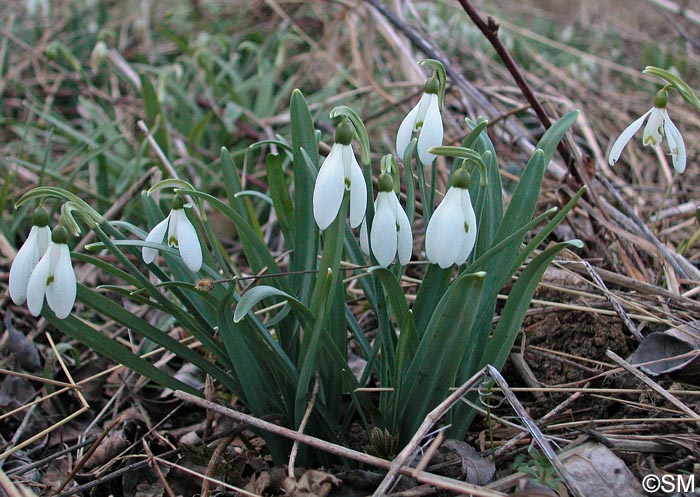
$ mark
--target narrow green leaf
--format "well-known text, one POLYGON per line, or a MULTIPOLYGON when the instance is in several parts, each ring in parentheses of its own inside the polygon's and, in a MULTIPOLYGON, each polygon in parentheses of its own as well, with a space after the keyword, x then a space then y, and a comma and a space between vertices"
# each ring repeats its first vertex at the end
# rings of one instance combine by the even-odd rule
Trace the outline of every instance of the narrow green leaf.
POLYGON ((263 300, 274 297, 280 297, 287 301, 292 307, 296 311, 308 322, 313 322, 314 317, 310 310, 302 303, 297 299, 285 292, 274 287, 261 285, 248 290, 241 298, 236 307, 233 319, 236 324, 240 321, 257 305, 263 300))
MULTIPOLYGON (((292 139, 294 180, 295 237, 293 245, 293 253, 292 270, 296 272, 307 271, 316 268, 316 259, 318 247, 318 232, 313 215, 313 208, 311 200, 313 196, 314 178, 309 174, 304 154, 317 170, 319 166, 318 146, 312 119, 307 104, 300 90, 294 90, 290 102, 290 119, 292 139)), ((313 279, 311 275, 301 274, 295 277, 295 288, 299 289, 298 296, 302 302, 308 303, 312 291, 313 279)))
POLYGON ((73 315, 69 315, 66 319, 59 319, 46 307, 41 313, 52 325, 70 337, 96 352, 119 364, 123 365, 135 372, 167 388, 184 391, 201 397, 201 393, 184 383, 176 379, 171 375, 157 368, 144 359, 136 355, 119 343, 103 335, 99 332, 81 321, 73 315))
POLYGON ((286 178, 282 168, 283 160, 282 155, 269 153, 266 158, 267 182, 277 217, 279 220, 285 239, 291 241, 295 239, 295 215, 293 205, 290 197, 286 178))
POLYGON ((398 413, 397 419, 401 421, 400 439, 402 443, 406 443, 431 409, 447 396, 450 388, 454 386, 473 322, 480 309, 475 305, 479 300, 486 273, 471 273, 462 275, 453 282, 436 307, 414 357, 409 366, 399 392, 398 413))

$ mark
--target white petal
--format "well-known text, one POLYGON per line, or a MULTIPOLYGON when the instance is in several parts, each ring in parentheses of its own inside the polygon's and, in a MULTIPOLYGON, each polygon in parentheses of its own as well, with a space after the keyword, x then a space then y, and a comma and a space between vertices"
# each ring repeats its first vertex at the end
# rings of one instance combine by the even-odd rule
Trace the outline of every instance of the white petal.
POLYGON ((50 241, 51 231, 47 226, 41 227, 33 225, 25 242, 17 253, 10 269, 9 278, 9 291, 11 299, 17 304, 22 304, 26 301, 27 295, 27 287, 31 273, 45 252, 50 241))
POLYGON ((649 145, 656 146, 663 140, 663 130, 665 109, 661 109, 654 107, 651 112, 643 133, 643 145, 649 145))
POLYGON ((629 125, 620 135, 612 145, 609 156, 609 165, 613 166, 618 161, 622 151, 633 136, 641 127, 646 117, 651 113, 653 109, 651 109, 644 114, 629 125))
MULTIPOLYGON (((360 247, 362 251, 366 256, 370 256, 370 250, 368 233, 367 224, 367 219, 366 216, 361 225, 360 232, 360 247)), ((376 209, 376 202, 375 204, 375 211, 376 209)))
POLYGON ((420 160, 423 165, 429 165, 436 156, 427 152, 430 148, 442 145, 443 135, 444 132, 442 120, 439 108, 439 99, 437 94, 431 94, 427 111, 425 116, 425 120, 419 135, 417 146, 418 155, 420 160))
POLYGON ((195 228, 187 217, 184 209, 176 209, 177 217, 172 220, 176 223, 177 242, 180 254, 186 266, 194 272, 199 271, 202 265, 202 251, 195 228))
POLYGON ((394 260, 397 249, 397 237, 396 222, 389 196, 392 192, 379 192, 376 202, 377 206, 370 233, 372 251, 379 264, 386 267, 394 260))
MULTIPOLYGON (((147 236, 145 241, 155 243, 162 243, 166 233, 172 212, 166 218, 155 226, 147 236)), ((148 247, 142 247, 142 255, 144 262, 149 263, 153 262, 159 250, 148 247)))
POLYGON ((349 219, 351 228, 355 228, 360 225, 365 216, 367 204, 367 189, 364 176, 350 145, 343 152, 344 156, 343 159, 345 167, 345 181, 350 181, 350 206, 349 219))
POLYGON ((27 305, 31 314, 35 316, 39 315, 43 306, 44 298, 48 279, 52 270, 52 255, 55 245, 52 243, 35 267, 30 276, 27 288, 27 305))
POLYGON ((72 267, 69 248, 66 244, 56 244, 54 247, 55 255, 53 273, 53 282, 46 289, 46 299, 49 306, 59 319, 63 319, 69 315, 75 302, 77 289, 75 274, 72 267))
POLYGON ((665 134, 668 140, 669 146, 671 152, 673 165, 677 172, 681 173, 685 170, 686 164, 686 150, 683 138, 680 132, 667 114, 664 117, 664 126, 665 134))
POLYGON ((345 187, 344 180, 344 170, 342 162, 342 145, 336 143, 332 147, 330 153, 324 161, 318 173, 314 189, 313 198, 313 207, 314 217, 318 226, 321 230, 325 230, 333 221, 337 217, 342 201, 345 187))
POLYGON ((455 261, 457 265, 463 264, 469 256, 474 247, 478 231, 476 217, 471 201, 468 189, 460 189, 460 194, 461 206, 464 223, 462 228, 463 232, 460 233, 461 243, 459 253, 455 261))
POLYGON ((401 123, 397 133, 396 144, 396 151, 399 159, 403 161, 406 150, 412 138, 413 130, 419 110, 419 104, 417 104, 406 116, 401 123))
POLYGON ((397 242, 398 259, 401 265, 405 265, 410 261, 413 245, 413 240, 410 222, 398 199, 394 193, 392 193, 392 201, 394 204, 394 211, 396 223, 398 225, 397 242))
POLYGON ((461 209, 459 193, 456 188, 451 187, 447 192, 444 199, 436 209, 429 222, 426 232, 426 255, 429 261, 437 264, 442 268, 447 268, 455 263, 461 247, 461 237, 459 243, 455 243, 455 236, 462 232, 464 223, 461 209))

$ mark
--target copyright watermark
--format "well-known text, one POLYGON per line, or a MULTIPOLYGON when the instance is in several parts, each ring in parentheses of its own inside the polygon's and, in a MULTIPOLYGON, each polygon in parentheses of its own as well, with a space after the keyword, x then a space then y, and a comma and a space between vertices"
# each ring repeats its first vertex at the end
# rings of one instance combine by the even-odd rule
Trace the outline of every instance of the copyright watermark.
POLYGON ((642 487, 645 492, 650 493, 656 493, 660 492, 669 494, 687 492, 693 492, 695 488, 694 475, 668 474, 662 475, 648 474, 642 478, 642 487))

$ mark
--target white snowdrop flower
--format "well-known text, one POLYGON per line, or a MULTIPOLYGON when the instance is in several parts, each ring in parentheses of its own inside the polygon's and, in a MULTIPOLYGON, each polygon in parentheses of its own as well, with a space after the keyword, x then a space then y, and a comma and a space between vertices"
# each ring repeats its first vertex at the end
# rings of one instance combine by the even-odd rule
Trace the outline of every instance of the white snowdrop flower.
POLYGON ((667 138, 674 168, 677 172, 682 173, 686 166, 686 148, 681 134, 668 115, 666 108, 668 97, 666 90, 660 90, 656 95, 653 107, 629 125, 614 142, 611 148, 609 156, 609 165, 614 165, 618 160, 624 148, 641 127, 645 120, 648 120, 643 133, 643 145, 650 145, 655 146, 661 143, 664 136, 667 138))
POLYGON ((39 206, 32 216, 32 227, 28 236, 25 242, 17 253, 10 269, 9 278, 9 294, 14 303, 18 304, 23 304, 27 298, 27 288, 31 274, 34 269, 48 248, 51 240, 51 231, 48 225, 49 217, 47 211, 39 206))
POLYGON ((444 198, 431 217, 426 232, 426 256, 431 263, 436 263, 442 268, 446 268, 454 264, 459 265, 464 263, 473 249, 476 241, 477 231, 476 217, 468 190, 470 174, 462 168, 454 172, 451 185, 444 198))
MULTIPOLYGON (((199 271, 202 265, 202 251, 196 231, 193 225, 187 217, 184 208, 189 206, 183 202, 180 196, 176 195, 173 201, 172 209, 167 217, 153 228, 146 238, 146 242, 162 243, 167 231, 167 242, 168 246, 177 248, 186 266, 193 272, 199 271)), ((147 263, 153 262, 159 250, 148 247, 142 247, 142 259, 147 263)))
POLYGON ((389 174, 383 173, 378 180, 378 194, 375 204, 375 213, 372 223, 370 232, 368 237, 366 219, 362 224, 360 232, 360 244, 364 254, 369 255, 371 240, 371 251, 380 265, 386 267, 393 262, 397 255, 401 265, 405 265, 409 262, 411 257, 413 240, 410 223, 393 189, 393 180, 389 174))
POLYGON ((435 78, 431 78, 426 82, 425 90, 418 103, 406 116, 399 127, 396 140, 396 149, 398 156, 402 159, 415 131, 418 132, 417 149, 418 158, 423 165, 430 165, 436 156, 427 152, 430 148, 442 145, 444 131, 439 104, 439 81, 435 78))
POLYGON ((68 236, 65 227, 58 225, 51 234, 51 241, 48 248, 32 272, 27 285, 27 303, 29 310, 35 317, 41 313, 45 297, 50 309, 62 320, 69 315, 75 302, 77 289, 76 280, 71 261, 67 240, 68 236))
POLYGON ((367 189, 364 176, 351 147, 351 143, 354 131, 351 123, 343 119, 336 129, 335 142, 319 170, 313 192, 313 210, 315 221, 321 230, 325 230, 336 219, 342 203, 344 192, 348 189, 350 198, 349 215, 350 227, 355 228, 360 225, 365 215, 367 200, 367 189))

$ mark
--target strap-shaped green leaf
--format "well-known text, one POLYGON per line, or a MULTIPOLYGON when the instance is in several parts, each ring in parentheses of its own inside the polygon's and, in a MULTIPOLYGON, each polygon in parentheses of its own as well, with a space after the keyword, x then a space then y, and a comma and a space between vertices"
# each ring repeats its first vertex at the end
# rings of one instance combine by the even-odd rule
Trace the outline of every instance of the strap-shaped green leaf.
POLYGON ((242 296, 235 309, 233 318, 236 323, 240 322, 255 306, 263 300, 274 297, 280 297, 286 300, 299 315, 300 318, 307 323, 313 322, 314 317, 309 309, 300 301, 291 295, 274 287, 261 285, 253 288, 249 290, 242 296))
POLYGON ((478 304, 486 274, 481 272, 461 275, 453 282, 436 307, 412 361, 405 375, 399 393, 396 418, 401 423, 400 432, 400 439, 404 443, 410 438, 427 413, 446 397, 450 389, 454 384, 468 341, 474 319, 479 312, 478 304))
POLYGON ((103 335, 71 314, 66 319, 59 319, 48 309, 44 309, 41 314, 54 326, 70 337, 78 341, 99 354, 104 356, 165 387, 174 390, 181 390, 201 397, 201 393, 184 383, 176 379, 171 375, 157 368, 119 343, 103 335))
MULTIPOLYGON (((311 115, 301 91, 294 89, 290 102, 290 119, 292 139, 294 182, 295 236, 293 246, 293 252, 292 271, 301 272, 315 269, 318 246, 318 232, 313 215, 313 208, 312 201, 315 177, 310 174, 306 164, 307 158, 312 166, 318 169, 319 165, 318 145, 311 115)), ((298 296, 302 302, 308 303, 312 291, 313 275, 299 274, 295 279, 295 287, 299 289, 298 296)))

